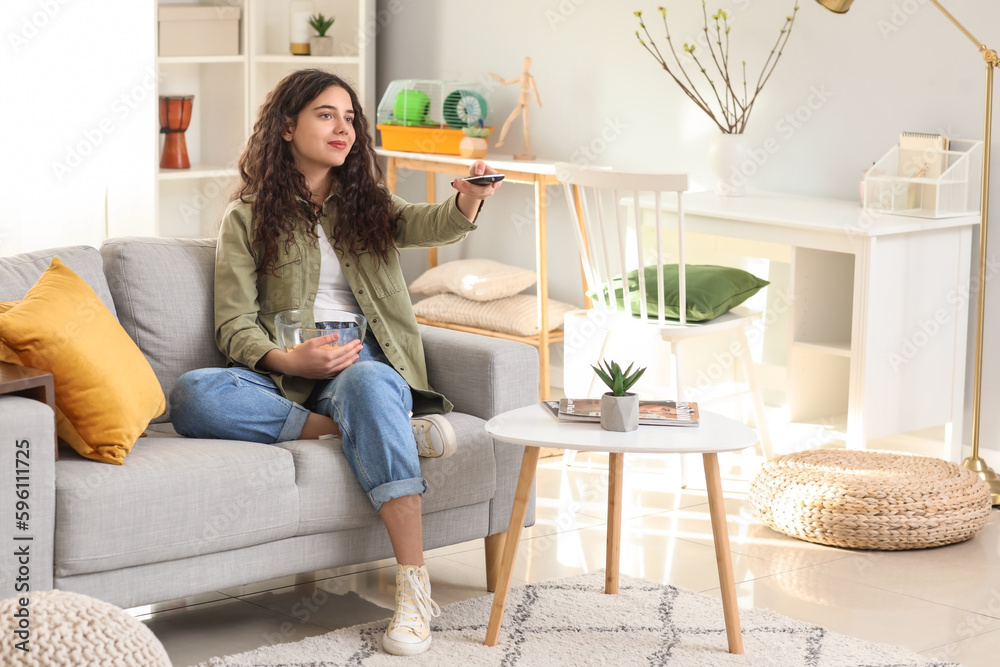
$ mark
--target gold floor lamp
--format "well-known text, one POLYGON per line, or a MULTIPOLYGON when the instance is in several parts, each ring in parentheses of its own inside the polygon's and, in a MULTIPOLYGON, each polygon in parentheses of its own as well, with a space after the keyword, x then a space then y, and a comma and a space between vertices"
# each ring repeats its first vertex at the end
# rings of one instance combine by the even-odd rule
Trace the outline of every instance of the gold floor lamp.
MULTIPOLYGON (((973 400, 972 449, 971 456, 963 461, 962 465, 975 472, 989 484, 993 505, 1000 505, 1000 478, 979 455, 980 415, 986 274, 987 262, 987 239, 992 109, 993 87, 993 70, 1000 66, 1000 58, 995 50, 988 49, 980 42, 951 14, 936 0, 929 0, 940 11, 974 43, 982 55, 986 64, 985 124, 981 195, 981 216, 978 273, 978 296, 975 353, 975 376, 973 400)), ((816 0, 824 7, 836 13, 846 13, 854 0, 816 0)))

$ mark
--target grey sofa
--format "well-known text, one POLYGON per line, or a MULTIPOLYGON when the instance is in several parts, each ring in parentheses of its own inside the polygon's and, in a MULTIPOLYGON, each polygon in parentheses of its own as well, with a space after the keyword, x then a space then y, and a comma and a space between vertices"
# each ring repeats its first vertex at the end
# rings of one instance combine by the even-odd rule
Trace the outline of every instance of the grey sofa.
MULTIPOLYGON (((10 395, 0 397, 0 475, 0 599, 24 593, 25 582, 34 591, 56 588, 82 593, 125 607, 169 600, 280 576, 391 557, 392 552, 385 530, 349 469, 338 441, 290 441, 275 445, 181 438, 171 432, 168 413, 151 425, 120 466, 89 461, 63 446, 55 462, 52 412, 44 403, 10 395), (17 442, 30 442, 30 531, 15 529, 14 450, 17 442), (16 555, 14 545, 27 546, 30 556, 16 555)), ((457 408, 448 417, 459 438, 458 452, 447 460, 422 459, 421 471, 430 486, 423 500, 424 549, 486 537, 488 555, 497 553, 509 516, 523 448, 493 441, 484 431, 484 422, 498 413, 535 402, 538 379, 538 351, 525 344, 422 326, 430 384, 450 398, 457 408)), ((99 250, 88 246, 58 248, 0 259, 0 301, 20 299, 56 255, 90 284, 147 357, 167 396, 176 377, 193 368, 225 365, 213 342, 212 294, 215 241, 154 238, 122 238, 106 241, 99 250)))

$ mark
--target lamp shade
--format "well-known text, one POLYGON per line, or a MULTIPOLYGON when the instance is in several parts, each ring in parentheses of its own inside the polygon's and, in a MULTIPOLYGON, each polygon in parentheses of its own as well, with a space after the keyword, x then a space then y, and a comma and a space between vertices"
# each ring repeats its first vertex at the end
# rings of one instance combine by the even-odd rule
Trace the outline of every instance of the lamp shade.
POLYGON ((853 0, 816 0, 819 4, 828 9, 837 13, 846 13, 852 5, 853 0))

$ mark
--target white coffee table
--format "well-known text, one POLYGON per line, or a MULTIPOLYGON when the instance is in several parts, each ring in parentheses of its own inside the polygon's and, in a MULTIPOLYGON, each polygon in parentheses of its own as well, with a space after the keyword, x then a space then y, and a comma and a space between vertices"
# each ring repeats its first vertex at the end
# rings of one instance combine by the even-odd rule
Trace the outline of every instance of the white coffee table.
POLYGON ((505 442, 524 445, 525 449, 507 533, 503 545, 498 579, 485 643, 490 646, 496 646, 510 586, 510 580, 541 447, 551 447, 581 451, 606 452, 610 453, 606 576, 605 593, 618 593, 618 586, 623 470, 623 454, 628 453, 701 453, 703 457, 709 504, 729 649, 730 653, 743 653, 743 648, 717 453, 745 448, 757 443, 757 434, 742 423, 710 412, 702 411, 699 427, 640 426, 637 431, 625 433, 605 431, 597 423, 558 422, 538 404, 506 412, 488 421, 485 428, 492 437, 505 442))

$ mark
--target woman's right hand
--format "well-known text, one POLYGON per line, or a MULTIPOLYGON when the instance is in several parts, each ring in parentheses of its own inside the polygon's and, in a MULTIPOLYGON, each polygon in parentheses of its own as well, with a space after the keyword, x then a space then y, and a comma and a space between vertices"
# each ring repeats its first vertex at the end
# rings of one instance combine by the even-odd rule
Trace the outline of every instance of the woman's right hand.
POLYGON ((282 374, 314 379, 328 379, 334 377, 358 360, 362 345, 359 339, 338 347, 334 346, 339 337, 336 332, 306 341, 287 351, 273 349, 266 354, 257 365, 265 370, 282 374))

